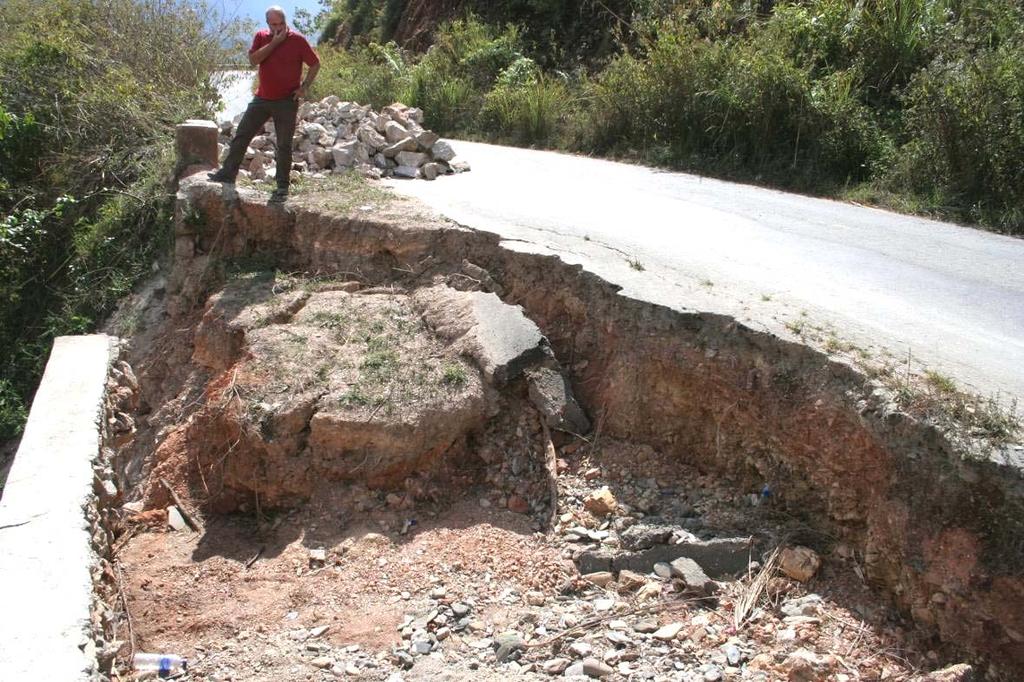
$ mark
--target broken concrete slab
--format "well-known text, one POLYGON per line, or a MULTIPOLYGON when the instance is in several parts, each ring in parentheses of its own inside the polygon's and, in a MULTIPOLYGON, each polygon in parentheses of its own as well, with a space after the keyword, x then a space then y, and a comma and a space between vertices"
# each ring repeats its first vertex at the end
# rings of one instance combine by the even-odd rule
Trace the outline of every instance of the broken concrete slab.
POLYGON ((158 457, 202 462, 211 450, 230 448, 237 456, 226 459, 218 470, 221 492, 213 502, 218 510, 232 510, 258 488, 262 506, 269 508, 294 504, 309 497, 324 481, 364 479, 373 487, 394 486, 418 466, 427 466, 442 456, 458 456, 469 434, 483 426, 490 411, 481 373, 431 333, 404 294, 370 289, 351 294, 349 282, 322 282, 293 290, 259 278, 249 283, 230 282, 209 300, 193 357, 221 373, 212 376, 209 390, 223 407, 181 427, 182 432, 158 445, 158 457), (201 452, 185 452, 192 443, 205 442, 201 452), (274 473, 257 481, 254 469, 274 473), (188 436, 190 429, 204 434, 202 438, 188 436))
POLYGON ((712 593, 715 588, 714 582, 709 578, 696 561, 687 557, 681 557, 670 562, 672 576, 678 578, 685 584, 686 591, 704 595, 712 593))
POLYGON ((751 555, 752 538, 746 537, 740 538, 720 538, 683 543, 670 546, 673 552, 678 552, 677 557, 687 557, 697 562, 704 571, 712 578, 718 578, 747 571, 751 555))
MULTIPOLYGON (((604 549, 585 551, 578 555, 574 560, 581 575, 606 573, 612 575, 613 563, 617 556, 614 552, 604 549)), ((637 569, 645 572, 650 571, 649 567, 646 569, 637 569)))
POLYGON ((644 551, 618 553, 603 549, 582 552, 575 560, 581 573, 604 571, 619 572, 625 569, 648 574, 656 563, 669 563, 684 556, 695 561, 710 578, 717 579, 746 571, 749 562, 752 538, 721 538, 704 541, 687 542, 673 545, 656 545, 644 551))
POLYGON ((521 307, 506 304, 493 293, 457 291, 445 286, 437 286, 417 291, 412 298, 427 324, 440 336, 446 339, 463 354, 472 357, 483 372, 486 380, 492 385, 499 386, 521 375, 525 368, 544 359, 547 353, 547 343, 536 324, 525 316, 521 307))
POLYGON ((549 367, 541 366, 529 369, 526 373, 529 383, 529 396, 531 401, 543 416, 549 428, 576 434, 586 434, 591 429, 589 420, 575 399, 568 381, 561 372, 549 367))
POLYGON ((664 544, 668 542, 676 528, 668 525, 656 525, 643 522, 639 522, 627 528, 618 534, 622 548, 632 551, 639 551, 648 549, 656 545, 664 544))

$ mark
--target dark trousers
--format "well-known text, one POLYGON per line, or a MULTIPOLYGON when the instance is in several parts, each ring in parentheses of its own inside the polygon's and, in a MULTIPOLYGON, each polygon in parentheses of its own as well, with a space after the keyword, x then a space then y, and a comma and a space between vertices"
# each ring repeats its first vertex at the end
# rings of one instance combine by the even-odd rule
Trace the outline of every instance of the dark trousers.
POLYGON ((295 99, 269 100, 255 97, 249 104, 240 121, 230 144, 228 153, 222 166, 222 172, 232 178, 236 177, 250 143, 268 119, 273 118, 277 141, 276 160, 276 181, 278 187, 288 188, 292 161, 292 146, 299 102, 295 99))

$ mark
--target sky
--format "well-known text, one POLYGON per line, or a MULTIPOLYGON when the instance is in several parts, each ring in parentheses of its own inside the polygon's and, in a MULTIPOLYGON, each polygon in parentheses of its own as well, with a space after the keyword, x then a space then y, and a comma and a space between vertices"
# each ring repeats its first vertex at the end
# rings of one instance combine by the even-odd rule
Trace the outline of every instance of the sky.
POLYGON ((284 8, 290 23, 295 10, 300 8, 308 11, 314 16, 322 9, 320 0, 207 0, 207 5, 215 11, 222 14, 229 19, 235 17, 254 21, 261 28, 265 28, 265 11, 267 7, 276 4, 284 8))

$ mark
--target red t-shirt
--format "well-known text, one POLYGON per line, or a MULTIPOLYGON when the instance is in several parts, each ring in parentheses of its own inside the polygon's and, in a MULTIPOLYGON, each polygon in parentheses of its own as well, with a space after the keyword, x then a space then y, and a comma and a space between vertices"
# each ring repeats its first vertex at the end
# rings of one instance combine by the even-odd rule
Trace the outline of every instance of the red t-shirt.
MULTIPOLYGON (((269 56, 260 63, 258 68, 259 84, 256 96, 268 100, 279 100, 289 98, 299 88, 302 74, 302 64, 312 66, 319 63, 319 58, 303 35, 288 28, 288 37, 274 49, 269 56)), ((251 54, 271 42, 272 36, 270 29, 264 29, 257 32, 249 52, 251 54)))

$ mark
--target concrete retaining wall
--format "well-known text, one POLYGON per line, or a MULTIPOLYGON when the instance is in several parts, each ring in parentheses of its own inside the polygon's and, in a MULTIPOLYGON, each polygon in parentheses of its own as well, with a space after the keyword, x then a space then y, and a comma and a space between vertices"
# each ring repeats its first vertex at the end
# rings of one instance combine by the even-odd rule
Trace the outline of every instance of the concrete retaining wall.
POLYGON ((117 353, 115 338, 103 335, 56 338, 0 503, 0 598, 6 617, 0 620, 0 680, 48 679, 70 681, 99 679, 91 615, 94 592, 91 570, 98 560, 92 548, 92 527, 88 516, 93 500, 93 464, 100 454, 105 388, 110 367, 117 353))

